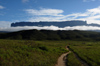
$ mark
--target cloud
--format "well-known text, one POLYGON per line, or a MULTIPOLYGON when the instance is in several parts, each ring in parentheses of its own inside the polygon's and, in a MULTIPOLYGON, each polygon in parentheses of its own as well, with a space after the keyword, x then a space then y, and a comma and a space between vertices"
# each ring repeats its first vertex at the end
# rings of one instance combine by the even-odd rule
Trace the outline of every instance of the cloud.
POLYGON ((83 18, 81 18, 79 19, 87 20, 88 23, 93 23, 100 24, 100 11, 99 13, 100 9, 100 5, 99 7, 91 9, 87 9, 86 12, 83 13, 88 15, 87 16, 83 18))
POLYGON ((23 3, 29 2, 29 0, 22 0, 23 3))
POLYGON ((12 22, 6 21, 0 21, 0 28, 5 28, 8 27, 6 28, 10 27, 11 23, 12 22))
POLYGON ((99 7, 91 9, 87 9, 87 10, 91 15, 95 15, 100 14, 100 5, 99 7))
POLYGON ((42 16, 40 15, 45 16, 43 15, 47 16, 45 15, 54 16, 64 16, 61 14, 65 11, 58 9, 49 9, 41 8, 40 10, 32 9, 25 9, 26 12, 32 15, 37 15, 42 16))
POLYGON ((65 15, 63 15, 63 13, 64 11, 60 9, 51 9, 41 8, 40 10, 32 9, 26 9, 24 10, 27 14, 31 16, 29 19, 29 21, 33 22, 31 21, 35 22, 33 21, 62 21, 71 20, 76 18, 80 16, 87 16, 87 14, 80 13, 76 13, 65 15))
POLYGON ((0 5, 0 9, 4 9, 6 7, 4 7, 0 5))
MULTIPOLYGON (((42 8, 38 10, 34 9, 27 9, 23 10, 29 15, 29 17, 27 21, 32 21, 30 22, 39 21, 59 21, 74 20, 86 20, 88 24, 94 23, 99 24, 100 24, 100 6, 98 6, 98 7, 90 9, 87 9, 85 12, 81 13, 82 12, 78 13, 74 13, 65 15, 63 15, 64 11, 60 9, 47 9, 49 8, 45 9, 47 8, 42 8)), ((0 22, 0 27, 4 27, 2 28, 0 28, 0 30, 7 31, 16 31, 20 30, 35 29, 39 29, 40 31, 40 29, 55 30, 72 30, 76 29, 81 30, 100 30, 100 27, 96 27, 95 25, 95 27, 91 26, 72 26, 74 27, 67 26, 63 28, 60 28, 56 26, 43 26, 45 27, 33 26, 34 27, 30 26, 18 27, 10 27, 11 22, 1 21, 0 22), (3 28, 7 26, 8 26, 7 28, 3 28)))
POLYGON ((75 13, 64 15, 63 16, 64 11, 60 9, 51 9, 41 8, 40 10, 32 9, 25 9, 24 11, 29 15, 30 15, 29 19, 27 20, 32 22, 37 21, 60 21, 73 20, 86 20, 88 23, 89 24, 93 23, 100 24, 100 18, 99 20, 100 16, 100 5, 99 7, 91 9, 87 9, 85 12, 81 13, 75 13))
POLYGON ((33 17, 28 20, 28 21, 32 22, 36 21, 34 22, 44 21, 66 21, 66 19, 64 20, 64 17, 53 17, 47 16, 49 17, 34 17, 36 18, 33 17))
POLYGON ((46 26, 42 27, 36 26, 30 26, 18 27, 14 27, 4 28, 0 28, 0 31, 9 31, 10 32, 24 30, 35 29, 42 30, 40 29, 51 30, 77 30, 75 29, 80 30, 100 30, 100 27, 96 27, 95 25, 95 27, 91 26, 75 26, 71 27, 69 26, 62 28, 60 28, 56 26, 51 25, 53 26, 46 26))

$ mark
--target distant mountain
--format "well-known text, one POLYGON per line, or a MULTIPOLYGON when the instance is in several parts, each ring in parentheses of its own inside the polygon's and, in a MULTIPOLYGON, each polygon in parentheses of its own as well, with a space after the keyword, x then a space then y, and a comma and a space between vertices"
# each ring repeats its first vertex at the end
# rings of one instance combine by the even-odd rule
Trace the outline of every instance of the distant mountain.
POLYGON ((65 31, 57 30, 59 31, 47 30, 37 30, 33 29, 35 30, 25 30, 16 32, 8 33, 1 33, 0 35, 0 39, 10 39, 25 40, 86 40, 84 41, 89 40, 93 40, 91 41, 96 40, 98 40, 99 42, 100 38, 100 33, 96 32, 88 31, 84 31, 72 30, 74 31, 70 30, 69 31, 65 31))
POLYGON ((42 26, 40 27, 47 26, 51 26, 51 25, 55 26, 62 27, 62 28, 68 26, 72 27, 73 26, 84 26, 82 25, 87 26, 95 26, 100 27, 100 25, 96 24, 87 24, 87 22, 85 21, 75 20, 71 20, 73 21, 62 21, 58 22, 52 21, 53 22, 48 21, 44 21, 36 22, 19 22, 13 23, 12 22, 11 27, 24 26, 42 26))

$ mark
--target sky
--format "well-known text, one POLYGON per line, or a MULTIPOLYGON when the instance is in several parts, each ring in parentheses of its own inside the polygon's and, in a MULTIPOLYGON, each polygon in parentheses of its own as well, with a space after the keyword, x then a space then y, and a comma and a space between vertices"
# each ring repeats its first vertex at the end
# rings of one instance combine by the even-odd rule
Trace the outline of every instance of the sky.
POLYGON ((64 27, 66 28, 61 28, 54 26, 50 26, 40 27, 36 26, 28 27, 29 26, 21 27, 10 27, 10 24, 15 22, 26 21, 33 22, 38 21, 36 22, 41 21, 59 21, 76 20, 86 20, 88 24, 94 23, 96 24, 100 24, 100 0, 0 0, 0 31, 5 31, 3 30, 8 31, 6 30, 11 31, 15 30, 16 31, 20 29, 50 29, 52 28, 54 30, 59 30, 57 29, 64 30, 80 29, 85 30, 100 30, 100 28, 99 27, 85 26, 66 27, 68 26, 64 27), (81 28, 84 27, 84 29, 81 28))

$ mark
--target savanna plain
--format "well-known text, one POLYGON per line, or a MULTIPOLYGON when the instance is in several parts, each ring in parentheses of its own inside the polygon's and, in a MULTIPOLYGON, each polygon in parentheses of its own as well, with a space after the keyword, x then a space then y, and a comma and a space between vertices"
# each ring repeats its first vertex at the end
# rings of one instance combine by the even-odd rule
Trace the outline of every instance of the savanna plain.
POLYGON ((67 57, 66 62, 66 66, 84 66, 86 65, 81 62, 81 61, 82 60, 82 62, 83 61, 89 66, 100 66, 100 42, 98 41, 82 41, 66 40, 58 40, 60 41, 54 40, 43 40, 39 41, 35 40, 12 40, 4 39, 0 39, 0 66, 55 66, 55 63, 56 65, 58 58, 64 53, 68 53, 66 52, 72 51, 65 57, 67 57), (66 49, 67 45, 69 48, 69 50, 66 49), (81 59, 80 61, 78 58, 80 58, 81 59), (78 57, 75 56, 77 55, 78 57))

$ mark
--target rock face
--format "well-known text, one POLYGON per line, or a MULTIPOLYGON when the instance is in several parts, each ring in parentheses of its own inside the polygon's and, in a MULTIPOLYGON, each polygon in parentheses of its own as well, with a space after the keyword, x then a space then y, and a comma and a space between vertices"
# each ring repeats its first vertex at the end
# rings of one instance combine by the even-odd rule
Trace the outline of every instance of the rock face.
POLYGON ((95 26, 100 27, 100 25, 96 24, 87 24, 87 22, 85 21, 74 20, 72 21, 62 21, 58 22, 52 21, 53 22, 48 21, 44 21, 36 22, 19 22, 13 23, 12 22, 11 27, 24 26, 42 26, 40 27, 47 26, 51 26, 51 25, 55 26, 62 27, 62 28, 68 26, 72 27, 73 26, 84 26, 82 25, 87 26, 95 26))

